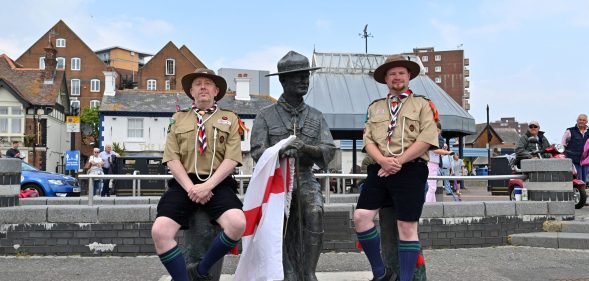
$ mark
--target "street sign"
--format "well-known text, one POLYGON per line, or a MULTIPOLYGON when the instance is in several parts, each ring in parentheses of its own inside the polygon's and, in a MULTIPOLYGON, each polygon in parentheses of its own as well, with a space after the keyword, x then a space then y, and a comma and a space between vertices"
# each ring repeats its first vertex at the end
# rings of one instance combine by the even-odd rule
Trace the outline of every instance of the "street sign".
POLYGON ((75 170, 75 171, 79 170, 80 166, 80 152, 79 150, 75 150, 69 151, 69 150, 65 152, 65 169, 68 170, 75 170))
POLYGON ((66 119, 66 132, 70 133, 73 132, 80 132, 80 117, 78 116, 67 116, 66 119))

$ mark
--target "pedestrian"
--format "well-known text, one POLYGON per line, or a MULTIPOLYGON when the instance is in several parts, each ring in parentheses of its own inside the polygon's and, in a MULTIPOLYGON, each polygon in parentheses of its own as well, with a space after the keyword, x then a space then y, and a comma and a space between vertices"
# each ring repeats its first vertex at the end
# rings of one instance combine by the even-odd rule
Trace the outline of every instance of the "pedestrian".
MULTIPOLYGON (((104 164, 104 161, 100 157, 99 155, 100 151, 98 148, 94 148, 93 151, 93 155, 90 156, 88 162, 90 166, 87 172, 88 175, 102 175, 104 174, 102 168, 104 164)), ((93 181, 93 187, 94 195, 99 195, 100 190, 101 188, 102 180, 96 179, 94 180, 93 181)))
MULTIPOLYGON (((224 78, 215 74, 212 70, 201 68, 183 77, 181 81, 184 91, 193 102, 191 108, 177 112, 173 115, 168 130, 162 163, 167 165, 174 177, 169 183, 168 188, 159 201, 157 208, 157 215, 151 231, 156 253, 174 281, 190 280, 211 280, 210 269, 217 261, 225 256, 239 241, 245 229, 245 219, 241 202, 236 195, 237 183, 231 176, 235 168, 242 164, 241 139, 239 132, 239 119, 235 113, 219 108, 217 103, 226 93, 227 85, 224 78), (180 229, 188 229, 190 216, 201 207, 210 217, 210 223, 220 225, 222 231, 213 241, 202 259, 195 267, 187 269, 183 255, 175 239, 176 235, 180 229)), ((200 227, 214 227, 207 224, 200 227)))
POLYGON ((313 166, 317 165, 320 169, 326 170, 335 153, 335 145, 326 122, 321 112, 305 103, 304 98, 308 91, 310 71, 317 69, 310 67, 308 58, 294 51, 290 51, 279 61, 277 66, 278 72, 269 75, 277 75, 284 91, 276 104, 263 108, 254 121, 252 129, 251 150, 252 157, 256 162, 261 157, 265 149, 292 135, 296 135, 296 139, 289 145, 280 151, 280 157, 293 157, 298 162, 294 185, 297 189, 292 194, 290 214, 287 222, 283 246, 283 259, 284 281, 306 280, 311 281, 317 280, 315 273, 320 254, 323 249, 323 240, 324 228, 323 219, 324 211, 322 190, 320 184, 316 180, 312 171, 313 166))
MULTIPOLYGON (((114 161, 115 157, 120 157, 120 155, 112 150, 112 144, 105 144, 104 151, 100 152, 99 157, 103 160, 103 164, 102 168, 104 174, 112 174, 116 171, 113 171, 114 165, 114 161)), ((110 179, 103 179, 103 188, 101 192, 101 197, 110 197, 110 179)))
MULTIPOLYGON (((445 150, 444 154, 440 154, 440 167, 438 175, 443 176, 450 176, 450 174, 452 158, 453 153, 452 152, 448 150, 448 146, 444 143, 443 150, 445 150)), ((447 195, 452 195, 452 188, 450 182, 450 180, 444 178, 443 183, 443 187, 446 192, 447 195)))
POLYGON ((414 94, 409 88, 409 81, 419 74, 421 66, 401 55, 394 55, 387 58, 385 62, 374 71, 374 78, 377 82, 388 85, 389 93, 386 98, 376 100, 369 106, 363 135, 364 149, 376 163, 368 166, 366 183, 359 197, 354 216, 355 230, 359 241, 370 263, 374 278, 373 280, 389 280, 392 275, 392 269, 385 267, 380 252, 380 237, 374 223, 374 218, 384 206, 393 205, 397 214, 397 222, 399 238, 398 248, 400 269, 400 281, 412 280, 421 251, 418 233, 418 224, 425 199, 424 187, 428 174, 428 150, 438 148, 438 135, 436 131, 436 120, 432 104, 425 97, 414 94))
POLYGON ((585 143, 583 150, 583 153, 581 159, 580 165, 584 168, 585 172, 585 176, 586 180, 588 175, 589 175, 589 138, 585 143))
MULTIPOLYGON (((466 175, 466 171, 463 160, 461 159, 460 158, 458 154, 454 154, 452 163, 451 168, 451 175, 454 176, 461 176, 466 175)), ((461 189, 463 185, 464 180, 454 180, 454 189, 456 190, 456 194, 458 195, 459 200, 461 200, 461 189)))
MULTIPOLYGON (((441 156, 451 153, 447 150, 443 149, 444 145, 444 140, 441 134, 442 130, 442 126, 440 122, 436 122, 437 131, 437 135, 439 148, 432 150, 428 150, 428 161, 427 165, 428 169, 428 176, 438 176, 440 168, 441 156)), ((435 195, 437 187, 437 180, 429 179, 426 183, 425 187, 426 189, 425 202, 432 203, 437 201, 435 195)))
POLYGON ((18 148, 20 143, 19 141, 13 141, 12 143, 12 147, 6 151, 6 157, 15 158, 21 159, 21 160, 25 158, 20 152, 18 148))
POLYGON ((577 178, 585 182, 587 181, 587 171, 586 167, 581 166, 580 162, 583 151, 583 147, 589 138, 588 126, 587 125, 588 120, 586 114, 580 114, 577 119, 576 125, 567 129, 564 134, 561 142, 564 147, 565 145, 565 153, 566 157, 571 159, 577 171, 577 178))

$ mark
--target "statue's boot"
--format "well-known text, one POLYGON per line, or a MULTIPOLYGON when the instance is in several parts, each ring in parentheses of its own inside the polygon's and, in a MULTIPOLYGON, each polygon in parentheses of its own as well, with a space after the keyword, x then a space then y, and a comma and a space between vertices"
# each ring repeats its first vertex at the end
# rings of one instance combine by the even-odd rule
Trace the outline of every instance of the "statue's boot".
POLYGON ((296 270, 293 264, 293 262, 287 251, 287 247, 285 242, 285 246, 283 248, 283 265, 284 277, 284 281, 298 281, 299 278, 297 278, 296 270))

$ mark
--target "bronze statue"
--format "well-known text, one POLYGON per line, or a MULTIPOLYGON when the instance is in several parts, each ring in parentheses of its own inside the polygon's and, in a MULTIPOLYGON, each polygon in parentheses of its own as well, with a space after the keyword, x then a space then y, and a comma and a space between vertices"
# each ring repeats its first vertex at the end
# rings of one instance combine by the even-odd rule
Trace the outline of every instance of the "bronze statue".
POLYGON ((263 153, 265 149, 292 135, 297 137, 293 143, 281 150, 281 157, 296 157, 296 171, 294 188, 289 217, 286 227, 283 251, 284 280, 297 280, 312 281, 317 280, 315 273, 317 263, 322 250, 323 234, 323 198, 320 185, 314 177, 312 170, 314 164, 325 170, 335 153, 335 146, 327 124, 321 112, 305 104, 303 98, 308 92, 310 71, 317 69, 309 67, 309 62, 306 57, 291 50, 278 62, 278 72, 267 76, 278 75, 284 91, 276 104, 266 107, 257 116, 252 127, 251 152, 253 159, 257 161, 263 153))

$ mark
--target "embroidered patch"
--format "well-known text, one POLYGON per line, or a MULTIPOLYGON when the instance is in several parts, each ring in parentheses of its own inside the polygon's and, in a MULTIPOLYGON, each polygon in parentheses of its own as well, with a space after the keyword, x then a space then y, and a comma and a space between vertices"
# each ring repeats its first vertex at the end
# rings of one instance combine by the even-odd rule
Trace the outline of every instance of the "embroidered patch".
POLYGON ((173 118, 171 118, 169 122, 170 126, 171 125, 175 124, 176 120, 173 118))
POLYGON ((376 110, 376 114, 381 114, 385 113, 385 109, 383 108, 379 108, 376 110))
POLYGON ((224 120, 228 120, 228 117, 227 116, 223 116, 222 119, 224 120))
POLYGON ((222 119, 218 119, 218 123, 221 124, 227 125, 231 125, 231 121, 222 119))
POLYGON ((225 139, 224 136, 220 136, 219 141, 221 144, 223 143, 225 139))
POLYGON ((410 131, 413 132, 415 131, 415 129, 414 125, 410 125, 409 128, 410 131))

